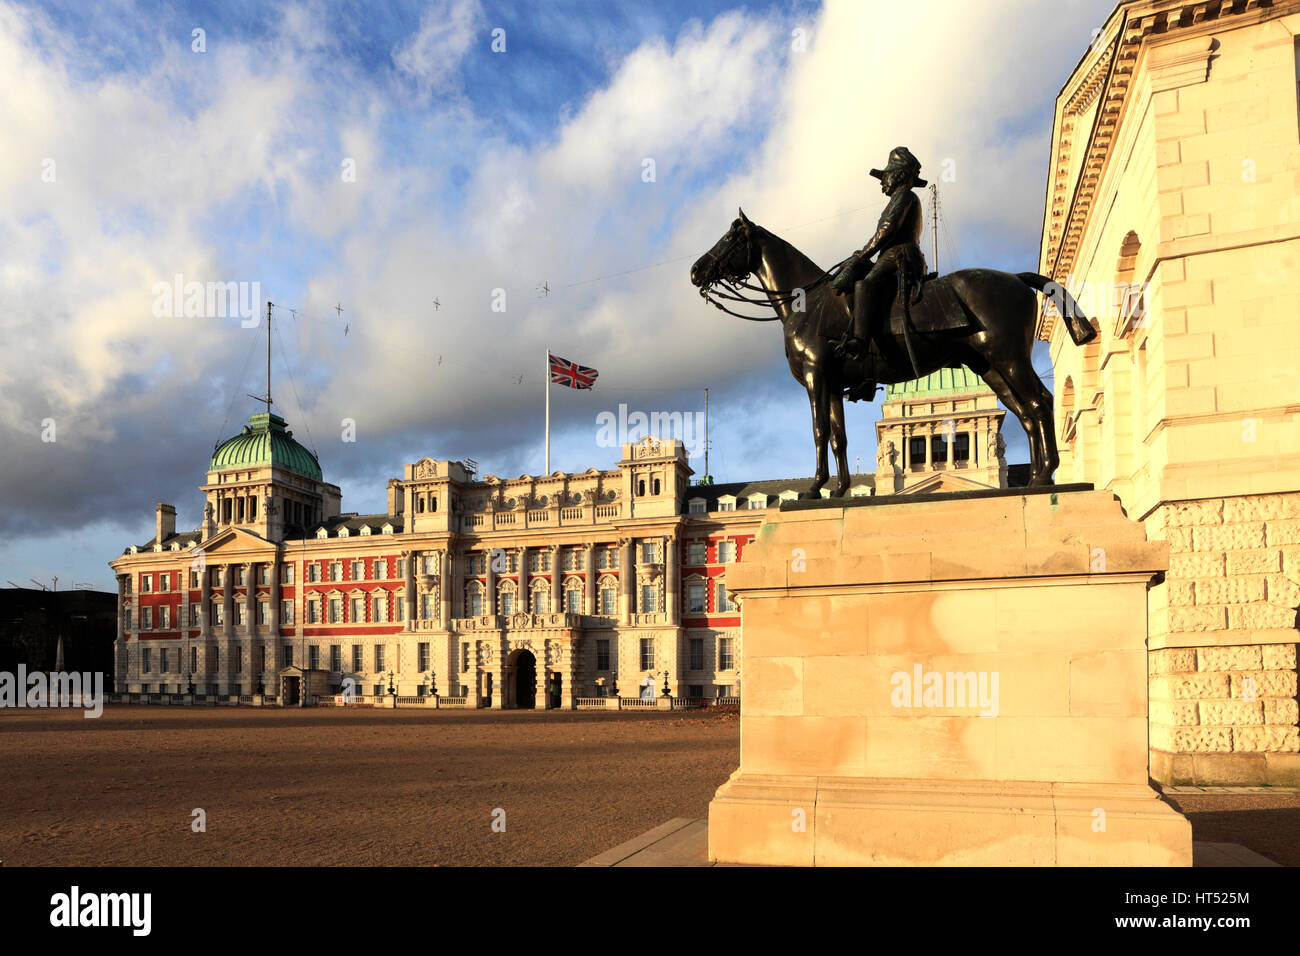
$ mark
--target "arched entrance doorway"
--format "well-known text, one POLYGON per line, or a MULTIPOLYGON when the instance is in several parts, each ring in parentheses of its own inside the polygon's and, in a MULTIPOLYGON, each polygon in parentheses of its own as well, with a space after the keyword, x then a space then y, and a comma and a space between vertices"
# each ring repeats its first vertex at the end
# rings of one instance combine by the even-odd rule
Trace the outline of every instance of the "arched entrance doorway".
POLYGON ((537 686, 536 663, 535 657, 530 651, 520 650, 517 655, 514 666, 514 704, 517 709, 533 709, 536 705, 537 686))

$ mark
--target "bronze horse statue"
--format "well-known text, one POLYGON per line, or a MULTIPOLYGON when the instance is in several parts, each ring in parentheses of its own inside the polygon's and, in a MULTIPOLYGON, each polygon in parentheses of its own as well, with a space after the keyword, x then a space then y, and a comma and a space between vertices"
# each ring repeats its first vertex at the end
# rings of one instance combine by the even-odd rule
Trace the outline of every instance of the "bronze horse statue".
POLYGON ((817 498, 828 479, 827 439, 836 459, 837 481, 833 496, 846 495, 850 482, 844 420, 843 397, 866 384, 896 384, 964 364, 981 377, 1026 429, 1031 455, 1031 487, 1051 484, 1058 461, 1051 394, 1032 367, 1031 354, 1039 291, 1047 293, 1059 310, 1076 345, 1086 344, 1098 334, 1066 291, 1047 276, 975 268, 959 270, 924 283, 920 306, 911 305, 917 328, 911 332, 899 327, 897 315, 878 330, 865 355, 852 359, 836 348, 852 323, 849 299, 832 291, 828 274, 788 242, 749 220, 742 210, 727 232, 691 267, 691 281, 705 298, 732 314, 749 319, 718 304, 710 295, 772 306, 783 326, 786 357, 793 376, 805 387, 811 408, 817 463, 813 486, 800 497, 817 498), (926 322, 923 312, 926 296, 951 314, 948 321, 926 322), (718 283, 760 292, 765 299, 749 300, 717 292, 718 283), (751 275, 762 288, 744 284, 751 275), (926 331, 926 326, 955 326, 926 331))

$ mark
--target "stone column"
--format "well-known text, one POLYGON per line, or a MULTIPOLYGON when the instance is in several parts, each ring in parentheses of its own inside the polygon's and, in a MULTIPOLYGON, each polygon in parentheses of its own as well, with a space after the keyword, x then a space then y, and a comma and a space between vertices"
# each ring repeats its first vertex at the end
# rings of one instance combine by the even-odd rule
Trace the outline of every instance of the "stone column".
POLYGON ((410 550, 402 552, 405 563, 404 597, 406 625, 406 629, 410 631, 417 630, 414 624, 418 604, 417 600, 415 580, 415 565, 419 558, 419 552, 410 550))
POLYGON ((412 485, 407 485, 403 487, 404 507, 404 512, 403 529, 405 533, 412 533, 414 530, 414 495, 412 485))
POLYGON ((664 539, 665 579, 665 608, 666 620, 669 625, 676 626, 679 622, 679 599, 680 583, 679 542, 675 536, 669 536, 664 539))
POLYGON ((584 603, 582 613, 593 615, 597 613, 595 603, 597 570, 595 557, 596 551, 594 543, 589 543, 585 546, 584 581, 584 603))
MULTIPOLYGON (((243 676, 250 684, 249 694, 256 690, 256 676, 253 672, 256 662, 256 648, 259 642, 256 616, 257 604, 257 579, 258 563, 249 562, 244 565, 246 586, 245 593, 245 612, 248 653, 243 676)), ((305 666, 305 662, 299 661, 298 666, 305 666)))
POLYGON ((945 435, 947 456, 946 470, 951 471, 954 466, 954 462, 956 431, 956 423, 954 418, 952 429, 947 431, 945 435))
POLYGON ((281 564, 277 553, 268 565, 270 584, 268 616, 268 632, 271 640, 278 640, 280 636, 281 621, 280 616, 281 590, 281 564))
POLYGON ((211 597, 211 570, 205 563, 199 572, 200 582, 200 615, 198 624, 200 631, 200 640, 206 643, 211 640, 211 611, 210 607, 211 597))
POLYGON ((493 566, 493 560, 490 548, 486 555, 486 568, 484 602, 484 614, 493 615, 497 614, 496 595, 496 573, 493 566))
POLYGON ((223 592, 222 597, 223 616, 222 633, 220 644, 225 656, 224 664, 219 670, 225 685, 224 689, 220 691, 229 694, 235 681, 235 656, 238 646, 234 633, 234 580, 233 565, 226 564, 221 567, 223 592))
POLYGON ((529 548, 521 546, 518 550, 518 599, 519 605, 517 610, 529 613, 534 610, 531 605, 531 596, 529 592, 529 570, 528 566, 529 548))
MULTIPOLYGON (((484 669, 492 678, 492 695, 490 709, 503 709, 504 689, 505 652, 501 646, 502 641, 496 640, 497 646, 492 649, 492 656, 491 663, 484 669)), ((491 573, 489 562, 489 575, 491 573)))
POLYGON ((634 547, 632 538, 620 539, 619 596, 619 624, 626 625, 630 623, 632 611, 632 594, 635 582, 635 570, 633 562, 634 547))
POLYGON ((450 546, 441 551, 439 567, 439 582, 440 628, 447 631, 450 627, 450 622, 452 614, 451 598, 452 578, 452 559, 450 546))

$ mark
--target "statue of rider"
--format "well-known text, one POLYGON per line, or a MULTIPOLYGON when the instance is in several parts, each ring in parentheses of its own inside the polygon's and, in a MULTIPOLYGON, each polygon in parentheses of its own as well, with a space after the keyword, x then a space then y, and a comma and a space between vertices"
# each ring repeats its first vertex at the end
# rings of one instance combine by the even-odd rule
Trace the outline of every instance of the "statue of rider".
POLYGON ((927 186, 927 181, 919 177, 921 165, 908 148, 900 146, 891 151, 885 169, 870 169, 870 175, 880 179, 882 191, 890 197, 872 239, 849 260, 832 281, 833 291, 842 295, 853 290, 852 327, 836 349, 851 358, 862 358, 873 333, 872 325, 878 315, 886 324, 894 293, 898 292, 910 319, 910 295, 918 289, 926 271, 925 257, 919 246, 923 223, 922 204, 912 189, 927 186))

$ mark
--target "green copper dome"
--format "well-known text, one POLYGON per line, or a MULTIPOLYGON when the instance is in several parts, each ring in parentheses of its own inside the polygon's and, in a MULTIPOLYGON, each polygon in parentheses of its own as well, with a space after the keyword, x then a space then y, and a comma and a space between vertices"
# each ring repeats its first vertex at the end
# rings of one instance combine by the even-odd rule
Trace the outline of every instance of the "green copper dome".
POLYGON ((295 440, 285 426, 285 420, 272 413, 253 414, 240 434, 221 443, 215 451, 210 462, 209 471, 269 466, 288 471, 319 481, 323 480, 321 468, 315 456, 295 440))
POLYGON ((964 365, 956 368, 947 368, 941 369, 924 378, 887 386, 885 400, 934 396, 950 393, 975 392, 987 392, 991 391, 985 382, 964 365))

